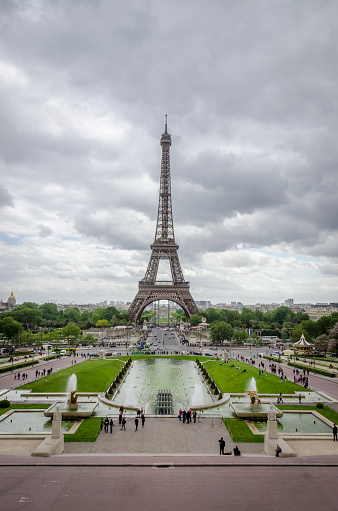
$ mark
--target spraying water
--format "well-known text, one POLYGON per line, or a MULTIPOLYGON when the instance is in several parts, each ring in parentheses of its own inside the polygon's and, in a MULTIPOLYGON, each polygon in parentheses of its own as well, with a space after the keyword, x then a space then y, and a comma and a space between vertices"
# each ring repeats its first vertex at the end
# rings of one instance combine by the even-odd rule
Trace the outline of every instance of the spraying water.
POLYGON ((247 389, 249 391, 256 391, 257 393, 257 386, 256 381, 254 377, 252 377, 248 384, 247 389))
POLYGON ((67 400, 69 397, 71 392, 77 390, 77 378, 75 374, 72 374, 69 378, 67 383, 67 387, 66 391, 67 395, 67 400))

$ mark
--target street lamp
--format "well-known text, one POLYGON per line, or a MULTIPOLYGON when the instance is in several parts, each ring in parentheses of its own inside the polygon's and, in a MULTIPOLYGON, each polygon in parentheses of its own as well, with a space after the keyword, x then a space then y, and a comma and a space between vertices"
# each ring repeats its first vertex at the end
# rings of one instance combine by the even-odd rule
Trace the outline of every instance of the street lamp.
POLYGON ((314 357, 314 374, 316 374, 315 365, 315 358, 316 350, 313 351, 314 357))

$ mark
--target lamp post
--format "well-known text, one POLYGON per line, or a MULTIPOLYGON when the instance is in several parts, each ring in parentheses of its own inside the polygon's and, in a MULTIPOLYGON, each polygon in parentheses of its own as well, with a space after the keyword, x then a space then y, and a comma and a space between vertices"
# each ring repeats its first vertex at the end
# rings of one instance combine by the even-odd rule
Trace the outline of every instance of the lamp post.
POLYGON ((315 363, 315 358, 316 350, 313 351, 314 355, 314 374, 316 374, 315 363))

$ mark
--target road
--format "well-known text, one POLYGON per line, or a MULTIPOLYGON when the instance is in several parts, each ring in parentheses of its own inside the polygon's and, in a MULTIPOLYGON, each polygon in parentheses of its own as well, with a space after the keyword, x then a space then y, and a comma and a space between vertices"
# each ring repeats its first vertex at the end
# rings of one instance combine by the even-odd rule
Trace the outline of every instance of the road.
MULTIPOLYGON (((5 511, 20 509, 36 511, 71 509, 88 511, 102 509, 146 510, 153 509, 164 511, 182 507, 186 510, 203 511, 207 509, 211 511, 225 509, 243 511, 250 509, 262 511, 299 511, 299 509, 333 511, 337 510, 336 466, 295 466, 281 462, 267 466, 251 463, 247 466, 234 463, 222 466, 213 466, 214 457, 204 463, 210 462, 212 466, 173 466, 152 458, 143 465, 143 457, 132 460, 141 466, 108 466, 117 461, 108 457, 86 457, 82 459, 61 457, 40 461, 43 466, 0 466, 1 509, 5 511)), ((185 461, 176 459, 179 464, 185 461)), ((192 464, 199 462, 191 459, 192 464)), ((35 461, 27 459, 29 464, 35 461)))

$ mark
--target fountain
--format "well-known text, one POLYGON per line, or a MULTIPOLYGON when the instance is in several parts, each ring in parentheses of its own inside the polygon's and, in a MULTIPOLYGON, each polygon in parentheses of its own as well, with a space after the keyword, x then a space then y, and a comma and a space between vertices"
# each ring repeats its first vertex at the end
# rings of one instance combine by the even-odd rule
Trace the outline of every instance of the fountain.
POLYGON ((276 417, 282 417, 283 413, 279 410, 271 403, 264 403, 264 405, 258 395, 257 387, 255 378, 253 376, 249 383, 248 387, 245 391, 248 395, 250 399, 250 403, 242 402, 230 402, 230 405, 233 409, 236 415, 241 418, 262 419, 267 419, 269 414, 273 409, 276 414, 276 417))
POLYGON ((250 409, 253 410, 261 409, 262 408, 262 404, 257 392, 257 388, 256 381, 254 377, 251 378, 249 385, 249 389, 244 391, 250 396, 250 409))
POLYGON ((63 419, 69 419, 75 420, 79 418, 89 417, 93 412, 97 405, 97 402, 79 402, 78 399, 79 395, 77 391, 77 378, 75 374, 72 374, 69 378, 67 383, 66 402, 59 402, 55 403, 44 412, 44 415, 48 417, 53 417, 56 409, 60 410, 63 419))
POLYGON ((75 374, 72 374, 69 379, 68 381, 67 388, 67 393, 68 397, 67 401, 68 409, 71 410, 76 410, 78 409, 78 405, 77 401, 78 399, 77 386, 77 378, 75 374))

